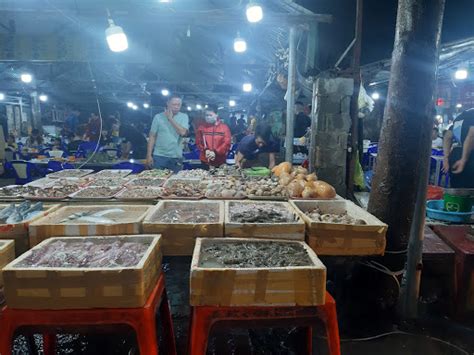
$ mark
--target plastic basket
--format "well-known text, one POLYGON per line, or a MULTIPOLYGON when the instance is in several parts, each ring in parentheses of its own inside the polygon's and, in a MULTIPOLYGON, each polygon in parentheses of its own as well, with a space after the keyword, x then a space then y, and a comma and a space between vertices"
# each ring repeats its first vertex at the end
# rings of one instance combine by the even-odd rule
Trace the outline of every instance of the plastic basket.
POLYGON ((474 209, 470 212, 448 212, 444 210, 444 200, 431 200, 427 201, 427 205, 426 212, 429 218, 443 221, 457 223, 468 223, 471 219, 474 214, 474 209))

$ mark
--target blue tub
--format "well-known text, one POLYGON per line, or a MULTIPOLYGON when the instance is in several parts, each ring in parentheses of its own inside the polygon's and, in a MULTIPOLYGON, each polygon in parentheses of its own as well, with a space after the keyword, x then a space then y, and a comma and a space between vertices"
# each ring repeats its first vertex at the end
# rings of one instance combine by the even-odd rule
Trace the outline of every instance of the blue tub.
POLYGON ((471 220, 471 218, 474 214, 474 206, 471 212, 448 212, 444 210, 444 200, 428 200, 427 203, 426 213, 429 218, 448 222, 459 223, 469 223, 471 220))

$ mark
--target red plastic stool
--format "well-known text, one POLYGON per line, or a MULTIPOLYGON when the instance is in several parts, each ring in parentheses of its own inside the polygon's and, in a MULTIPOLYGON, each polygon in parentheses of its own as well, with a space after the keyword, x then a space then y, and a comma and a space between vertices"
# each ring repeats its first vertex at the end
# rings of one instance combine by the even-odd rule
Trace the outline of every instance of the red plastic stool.
POLYGON ((156 285, 144 306, 140 308, 81 309, 45 310, 11 309, 5 306, 1 314, 0 333, 0 355, 11 354, 12 340, 16 329, 24 326, 41 327, 44 341, 44 355, 54 354, 56 337, 54 333, 43 332, 43 328, 55 328, 59 327, 70 328, 85 326, 110 325, 125 324, 131 326, 136 331, 140 354, 145 355, 158 354, 158 344, 156 334, 156 327, 155 314, 159 305, 164 332, 164 340, 169 354, 176 354, 176 348, 172 320, 166 292, 164 275, 160 274, 156 285))
MULTIPOLYGON (((283 307, 266 306, 232 307, 210 306, 198 306, 192 307, 189 339, 188 346, 188 353, 192 355, 206 355, 208 339, 212 327, 216 322, 223 321, 271 321, 272 328, 279 324, 285 326, 298 324, 313 324, 317 320, 322 320, 325 325, 329 350, 329 355, 340 355, 340 345, 339 332, 337 320, 336 303, 332 296, 326 291, 326 304, 319 306, 305 306, 283 307)), ((312 326, 309 325, 307 329, 307 348, 308 354, 312 354, 312 326)))

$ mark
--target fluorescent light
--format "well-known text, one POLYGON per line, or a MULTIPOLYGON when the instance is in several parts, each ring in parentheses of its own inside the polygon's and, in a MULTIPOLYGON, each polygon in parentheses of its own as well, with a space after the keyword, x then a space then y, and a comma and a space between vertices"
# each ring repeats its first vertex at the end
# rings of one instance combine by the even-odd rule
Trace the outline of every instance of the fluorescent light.
POLYGON ((143 107, 146 109, 147 109, 151 106, 147 103, 143 103, 143 107))
POLYGON ((5 94, 4 93, 0 93, 0 101, 4 100, 5 98, 5 94))
POLYGON ((236 101, 234 100, 229 100, 229 106, 231 107, 235 107, 236 105, 236 101))
POLYGON ((375 93, 372 93, 371 97, 373 98, 371 99, 378 100, 380 98, 380 94, 378 92, 374 92, 375 93))
POLYGON ((168 96, 169 94, 169 90, 165 89, 162 89, 161 94, 164 96, 168 96))
POLYGON ((45 102, 48 100, 48 96, 44 94, 40 94, 42 95, 39 95, 39 99, 40 101, 45 102))
POLYGON ((261 6, 255 1, 251 0, 247 6, 246 11, 246 16, 248 21, 252 23, 255 23, 261 21, 263 17, 263 10, 261 6))
POLYGON ((244 83, 243 86, 243 91, 246 92, 251 92, 252 90, 252 84, 250 83, 244 83))
POLYGON ((190 111, 192 110, 191 106, 187 106, 187 110, 190 111))
POLYGON ((122 27, 115 25, 112 19, 109 19, 109 26, 105 32, 108 45, 110 50, 114 52, 120 52, 124 51, 128 49, 128 42, 127 37, 122 28, 122 27))
POLYGON ((462 108, 463 105, 461 103, 457 103, 459 104, 456 104, 456 108, 462 108))
POLYGON ((172 1, 170 0, 159 0, 160 3, 169 3, 172 1))
POLYGON ((246 41, 238 35, 235 39, 234 42, 234 51, 238 53, 241 53, 246 51, 247 47, 246 41))
POLYGON ((455 72, 455 79, 459 80, 463 80, 467 79, 468 75, 468 73, 467 69, 461 68, 455 72))
POLYGON ((196 108, 197 110, 201 110, 202 108, 203 107, 199 104, 196 104, 196 108))
POLYGON ((133 110, 137 110, 138 108, 138 106, 137 105, 133 105, 132 108, 133 110))
POLYGON ((22 74, 21 75, 21 81, 25 83, 31 83, 33 78, 32 79, 32 75, 28 73, 24 73, 22 74))
POLYGON ((127 101, 127 107, 132 108, 134 105, 134 103, 129 101, 128 103, 127 101))

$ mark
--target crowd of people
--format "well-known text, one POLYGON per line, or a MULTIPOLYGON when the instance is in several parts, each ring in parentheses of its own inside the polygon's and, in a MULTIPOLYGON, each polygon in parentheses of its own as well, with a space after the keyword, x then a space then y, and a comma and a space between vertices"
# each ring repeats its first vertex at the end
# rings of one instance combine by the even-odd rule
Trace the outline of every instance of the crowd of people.
MULTIPOLYGON (((137 122, 131 123, 122 120, 118 111, 103 118, 92 112, 85 122, 83 113, 78 109, 71 109, 65 120, 59 136, 48 140, 39 129, 32 129, 22 148, 40 152, 45 149, 64 151, 64 156, 73 155, 80 150, 84 143, 95 143, 100 147, 119 148, 121 158, 125 159, 132 158, 145 161, 146 165, 157 168, 165 168, 176 172, 182 168, 185 143, 191 138, 199 151, 199 157, 203 168, 217 167, 225 163, 232 147, 237 147, 235 153, 235 162, 238 167, 267 166, 271 168, 276 164, 277 156, 280 150, 284 127, 281 116, 278 120, 270 116, 264 116, 258 120, 253 116, 238 115, 232 114, 227 121, 219 117, 217 105, 208 104, 200 117, 190 119, 186 113, 181 112, 182 100, 179 96, 170 96, 164 111, 155 115, 152 121, 150 129, 146 130, 144 124, 137 122)), ((302 102, 297 102, 295 106, 295 139, 305 135, 311 124, 311 120, 304 112, 302 102)), ((8 135, 7 144, 12 150, 18 150, 18 145, 14 135, 8 135)))

